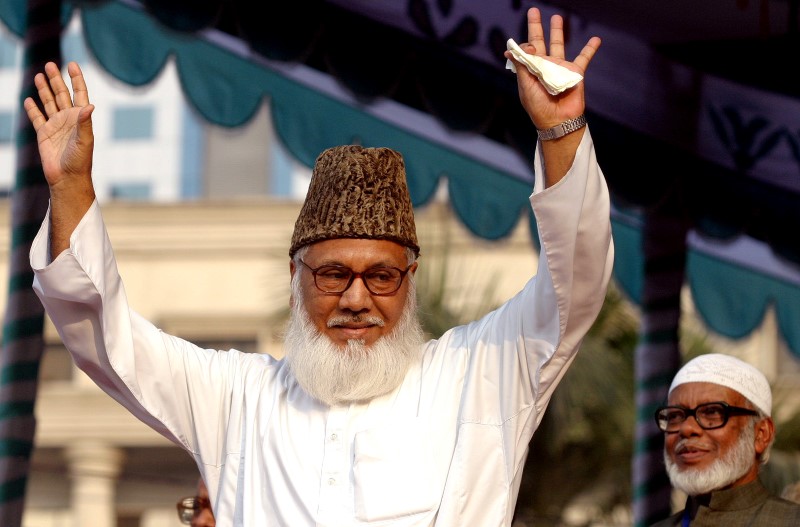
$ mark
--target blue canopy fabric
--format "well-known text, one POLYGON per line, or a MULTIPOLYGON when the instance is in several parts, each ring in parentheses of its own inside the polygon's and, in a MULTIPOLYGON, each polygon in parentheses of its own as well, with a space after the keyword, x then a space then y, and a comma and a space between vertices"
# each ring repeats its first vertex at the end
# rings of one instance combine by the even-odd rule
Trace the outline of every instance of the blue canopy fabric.
MULTIPOLYGON (((523 159, 523 150, 532 155, 534 140, 517 149, 476 133, 455 132, 427 114, 396 103, 407 115, 391 120, 385 99, 365 103, 335 82, 325 91, 313 68, 284 68, 285 64, 265 58, 249 49, 238 50, 219 32, 188 34, 165 26, 145 10, 123 2, 88 2, 79 10, 87 44, 103 67, 117 78, 132 85, 143 85, 154 79, 173 56, 188 101, 210 122, 230 128, 248 122, 264 99, 269 99, 276 131, 289 151, 301 162, 310 167, 319 151, 332 145, 353 142, 390 146, 403 152, 407 162, 411 195, 416 207, 429 202, 442 177, 446 177, 453 206, 460 219, 476 236, 497 240, 509 234, 520 219, 534 220, 528 212, 527 197, 532 179, 529 159, 523 159), (438 138, 422 132, 433 127, 440 130, 438 138), (474 141, 468 147, 457 145, 467 139, 474 141)), ((781 332, 792 352, 800 357, 800 330, 791 322, 800 320, 800 263, 775 256, 767 267, 745 260, 729 261, 723 252, 708 253, 704 248, 691 247, 687 259, 687 279, 700 314, 711 329, 732 339, 745 336, 758 327, 768 306, 775 308, 781 332), (731 306, 746 306, 747 314, 731 306)), ((621 204, 614 218, 614 232, 617 243, 615 278, 633 302, 640 302, 643 273, 637 206, 629 206, 632 200, 658 199, 660 182, 650 174, 646 183, 626 180, 637 159, 612 158, 602 150, 604 134, 619 136, 614 124, 599 116, 590 120, 604 171, 616 202, 621 204)), ((18 32, 24 18, 23 0, 4 2, 0 17, 13 30, 18 32)), ((719 242, 724 246, 743 234, 735 223, 719 242)), ((507 104, 518 104, 512 91, 507 104)), ((709 200, 708 211, 721 205, 709 200)), ((711 225, 727 225, 717 217, 711 225)), ((789 223, 774 228, 791 229, 789 223)), ((707 246, 716 242, 709 236, 707 246)))
MULTIPOLYGON (((224 32, 191 34, 167 27, 145 10, 122 2, 88 2, 80 9, 86 42, 98 61, 116 78, 133 85, 145 85, 156 77, 170 58, 174 57, 186 97, 207 121, 230 128, 249 121, 265 98, 269 100, 276 130, 289 151, 302 163, 311 167, 318 152, 332 145, 355 141, 396 148, 406 155, 412 198, 417 207, 429 202, 441 178, 446 176, 454 210, 472 233, 487 239, 499 239, 509 234, 520 219, 528 215, 527 197, 532 179, 527 156, 532 156, 533 140, 517 151, 490 138, 471 133, 481 141, 481 148, 456 149, 454 133, 439 122, 435 122, 450 144, 420 134, 420 129, 410 129, 419 113, 401 123, 388 121, 339 85, 335 93, 320 91, 316 79, 291 77, 277 63, 247 49, 243 52, 226 43, 224 32)), ((769 305, 775 308, 781 332, 792 352, 800 357, 800 332, 791 321, 800 320, 800 264, 785 258, 766 269, 740 261, 731 263, 720 253, 711 255, 694 248, 689 253, 687 279, 700 314, 712 330, 735 339, 746 335, 759 326, 769 305), (731 309, 732 305, 746 306, 751 312, 745 317, 731 309), (721 282, 726 295, 724 301, 718 297, 721 282)), ((615 277, 630 298, 638 303, 641 297, 642 269, 635 206, 615 216, 614 231, 617 242, 615 277)), ((614 195, 623 195, 623 204, 648 199, 648 193, 657 195, 659 182, 629 183, 618 175, 631 170, 624 160, 604 163, 603 139, 606 129, 615 134, 616 130, 599 117, 590 119, 602 164, 614 195)), ((13 32, 20 33, 24 23, 24 0, 11 0, 1 5, 0 17, 13 32)), ((197 16, 206 15, 192 26, 209 27, 218 13, 208 7, 197 16)), ((790 229, 790 225, 775 225, 776 231, 790 229)), ((512 91, 509 104, 518 104, 512 91)), ((737 237, 742 227, 734 225, 733 230, 737 237)), ((720 203, 708 202, 709 211, 720 203)), ((65 19, 72 14, 65 8, 65 19)), ((405 107, 407 115, 415 109, 405 107)), ((723 244, 731 243, 728 235, 723 244)))
MULTIPOLYGON (((378 2, 363 0, 321 0, 283 4, 280 12, 256 13, 257 2, 231 1, 86 0, 64 5, 64 23, 78 7, 87 46, 106 70, 127 84, 142 85, 154 79, 169 60, 174 60, 187 99, 208 122, 231 128, 248 122, 265 99, 269 101, 276 131, 290 153, 310 168, 317 154, 328 146, 356 142, 369 146, 389 146, 404 153, 413 204, 424 207, 445 177, 454 211, 473 234, 491 240, 502 239, 521 221, 527 221, 536 245, 534 219, 528 208, 536 130, 519 107, 515 80, 502 59, 506 38, 525 39, 525 8, 518 1, 501 4, 479 0, 378 2)), ((567 55, 574 56, 589 36, 600 33, 605 43, 588 72, 587 115, 614 204, 612 223, 616 247, 614 278, 630 299, 643 307, 642 343, 637 351, 637 402, 642 418, 636 451, 643 456, 634 475, 637 498, 655 500, 637 509, 637 527, 664 510, 667 483, 658 461, 658 435, 648 413, 677 367, 677 276, 688 285, 700 316, 713 332, 739 339, 759 327, 768 308, 774 308, 779 329, 791 352, 800 359, 800 248, 796 234, 800 225, 800 142, 797 137, 800 103, 793 96, 743 84, 740 79, 713 78, 669 59, 632 38, 573 16, 568 18, 567 55), (667 249, 662 255, 648 235, 659 230, 658 220, 668 202, 668 216, 687 228, 662 229, 667 249), (662 331, 665 318, 674 324, 662 331)), ((26 0, 0 2, 0 18, 16 35, 24 34, 26 0)))

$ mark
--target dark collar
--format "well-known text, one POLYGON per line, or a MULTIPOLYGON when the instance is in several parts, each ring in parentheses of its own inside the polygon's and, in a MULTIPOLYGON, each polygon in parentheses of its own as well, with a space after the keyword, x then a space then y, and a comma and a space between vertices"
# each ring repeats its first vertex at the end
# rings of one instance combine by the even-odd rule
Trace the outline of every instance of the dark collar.
POLYGON ((752 482, 729 489, 714 491, 708 494, 694 496, 690 496, 687 500, 685 511, 688 511, 690 518, 695 518, 698 510, 702 507, 706 507, 713 511, 735 511, 747 509, 755 506, 764 501, 770 494, 758 478, 752 482))

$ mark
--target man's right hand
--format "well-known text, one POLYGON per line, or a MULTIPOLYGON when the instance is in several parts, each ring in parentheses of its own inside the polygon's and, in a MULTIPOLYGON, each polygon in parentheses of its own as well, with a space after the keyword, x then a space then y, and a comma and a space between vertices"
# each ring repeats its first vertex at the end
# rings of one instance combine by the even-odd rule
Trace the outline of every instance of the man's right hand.
POLYGON ((81 69, 75 62, 70 62, 68 68, 73 90, 72 97, 57 65, 49 61, 45 66, 45 72, 36 74, 34 80, 44 113, 31 97, 25 99, 24 108, 35 130, 44 174, 50 187, 51 199, 51 257, 55 257, 69 246, 69 239, 72 232, 95 199, 91 175, 94 140, 91 117, 94 106, 89 103, 88 93, 81 69))

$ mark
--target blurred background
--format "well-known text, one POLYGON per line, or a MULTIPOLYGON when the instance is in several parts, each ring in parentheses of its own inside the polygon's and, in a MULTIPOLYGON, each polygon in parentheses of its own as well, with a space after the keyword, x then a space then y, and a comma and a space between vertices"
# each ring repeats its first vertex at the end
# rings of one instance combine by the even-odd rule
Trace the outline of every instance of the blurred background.
MULTIPOLYGON (((288 310, 288 244, 316 153, 330 145, 349 142, 391 146, 405 153, 423 253, 419 272, 421 316, 429 335, 478 317, 515 293, 535 269, 538 243, 528 205, 536 133, 517 100, 515 81, 501 56, 507 39, 525 40, 525 12, 531 4, 566 18, 568 59, 594 34, 604 42, 587 73, 587 117, 614 203, 615 277, 603 311, 556 395, 532 444, 514 525, 640 526, 683 500, 670 491, 657 457, 662 444, 651 418, 677 365, 691 356, 712 351, 733 354, 758 366, 773 383, 779 443, 764 478, 775 491, 800 478, 800 399, 800 244, 800 129, 797 84, 785 70, 797 50, 797 2, 790 0, 675 2, 664 6, 618 0, 608 2, 488 3, 475 0, 316 1, 262 14, 253 3, 229 1, 182 2, 1 0, 0 9, 0 105, 1 267, 10 279, 0 287, 5 305, 4 352, 32 348, 36 341, 15 342, 18 305, 14 260, 26 245, 15 222, 28 207, 26 121, 20 110, 35 38, 29 37, 46 7, 55 5, 60 62, 79 61, 96 108, 94 181, 132 306, 166 331, 208 347, 281 355, 281 333, 288 310)), ((6 508, 22 502, 22 526, 165 527, 179 525, 174 502, 194 493, 197 472, 188 456, 127 414, 75 369, 47 319, 43 318, 32 400, 36 421, 27 469, 4 474, 6 508)), ((13 378, 1 392, 13 401, 13 378)))

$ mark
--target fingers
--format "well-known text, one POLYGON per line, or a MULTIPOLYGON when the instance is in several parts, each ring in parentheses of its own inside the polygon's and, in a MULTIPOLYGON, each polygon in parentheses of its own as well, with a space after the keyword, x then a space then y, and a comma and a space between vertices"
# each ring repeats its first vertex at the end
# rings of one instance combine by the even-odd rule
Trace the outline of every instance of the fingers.
MULTIPOLYGON (((520 46, 527 52, 542 56, 548 56, 559 59, 565 59, 564 18, 558 14, 553 15, 550 20, 549 47, 545 41, 541 12, 538 8, 530 8, 527 14, 528 36, 528 42, 520 46)), ((592 37, 584 47, 574 62, 578 66, 585 71, 589 63, 600 46, 601 42, 600 37, 592 37)))
POLYGON ((549 54, 550 56, 563 59, 565 56, 565 50, 563 25, 563 18, 559 15, 552 15, 550 23, 550 39, 549 54))
POLYGON ((89 103, 89 99, 87 87, 81 70, 77 63, 71 61, 68 65, 68 72, 70 76, 73 92, 73 99, 75 106, 87 106, 89 103))
POLYGON ((34 78, 34 84, 37 89, 40 101, 45 113, 48 117, 58 112, 58 108, 53 93, 45 75, 41 73, 37 73, 34 78))
POLYGON ((590 62, 601 44, 601 39, 595 36, 591 38, 583 48, 578 56, 575 58, 574 63, 585 72, 590 62))
POLYGON ((47 121, 44 116, 35 102, 32 97, 27 97, 24 101, 23 106, 30 121, 33 126, 34 130, 38 132, 39 128, 47 121))
MULTIPOLYGON (((61 72, 57 65, 52 62, 48 62, 45 66, 45 74, 49 80, 49 86, 55 101, 56 111, 63 109, 72 107, 72 102, 71 95, 62 77, 61 72)), ((50 117, 51 115, 50 111, 53 107, 52 103, 49 105, 45 103, 45 109, 50 117)))
MULTIPOLYGON (((34 99, 29 97, 24 101, 23 106, 35 130, 39 129, 47 120, 62 110, 68 109, 74 106, 85 110, 90 106, 88 91, 82 72, 77 63, 71 61, 67 67, 72 86, 72 95, 67 87, 60 70, 54 62, 48 62, 44 68, 44 73, 35 74, 34 81, 42 107, 39 107, 34 99)), ((85 122, 91 114, 93 107, 80 112, 79 119, 85 122)))
POLYGON ((60 70, 54 62, 47 62, 44 74, 40 73, 34 77, 34 83, 44 110, 47 117, 51 117, 60 110, 71 108, 72 106, 83 107, 89 104, 88 90, 81 70, 77 63, 70 62, 67 69, 71 79, 72 89, 72 95, 65 83, 60 70))
MULTIPOLYGON (((544 38, 544 33, 541 21, 541 14, 538 8, 532 8, 528 10, 527 16, 528 36, 528 45, 534 48, 533 53, 537 55, 546 55, 546 46, 544 38)), ((525 52, 531 53, 530 49, 525 52)))
POLYGON ((91 103, 86 106, 81 108, 80 112, 78 116, 78 123, 80 126, 80 132, 78 133, 83 133, 87 131, 91 132, 91 115, 95 107, 91 103))
MULTIPOLYGON (((534 47, 534 54, 543 56, 548 54, 548 47, 545 41, 544 33, 542 22, 541 13, 538 8, 530 8, 527 15, 528 35, 528 44, 534 47)), ((550 23, 550 34, 549 55, 558 58, 564 58, 564 43, 563 18, 559 15, 552 15, 550 23)))

